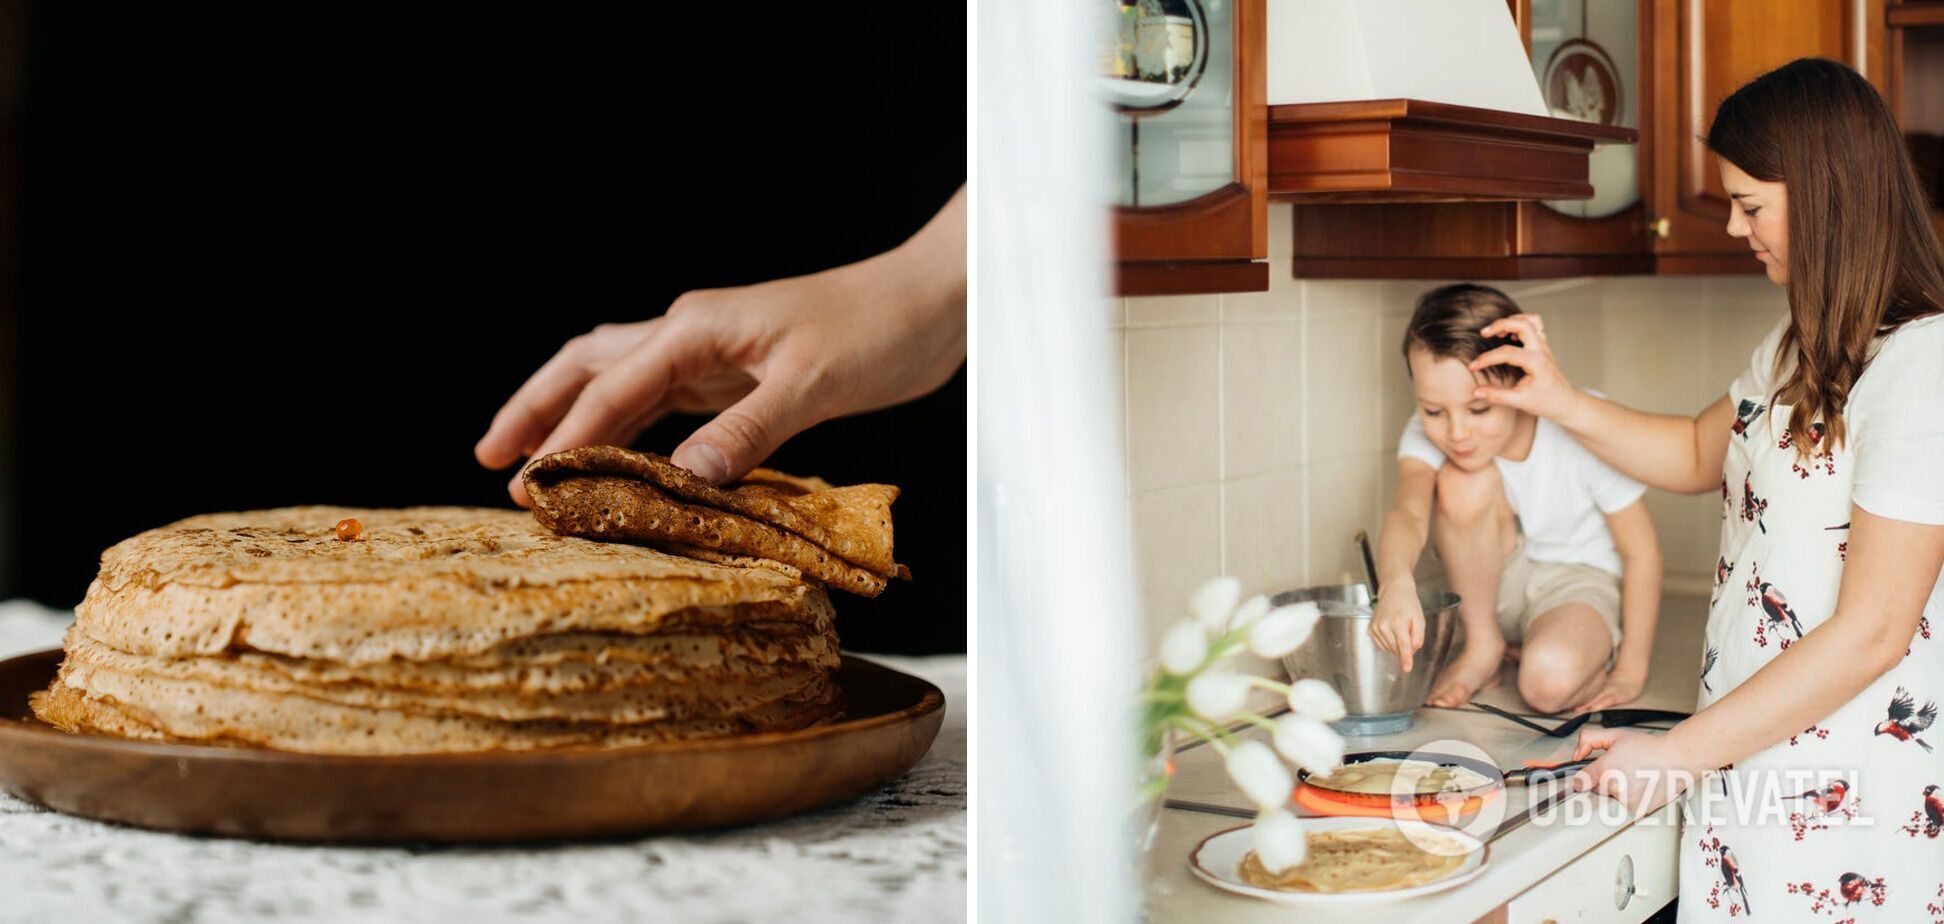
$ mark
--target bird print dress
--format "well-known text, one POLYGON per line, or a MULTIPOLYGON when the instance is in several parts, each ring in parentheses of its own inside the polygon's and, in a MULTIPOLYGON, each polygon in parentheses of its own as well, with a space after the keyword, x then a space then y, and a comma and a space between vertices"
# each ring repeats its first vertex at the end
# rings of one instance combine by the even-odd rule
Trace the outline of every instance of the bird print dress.
MULTIPOLYGON (((1935 586, 1903 660, 1846 704, 1786 739, 1709 776, 1685 796, 1679 879, 1679 920, 1944 922, 1944 727, 1935 724, 1944 689, 1943 597, 1935 586)), ((1839 447, 1825 446, 1820 423, 1803 435, 1787 430, 1792 407, 1771 405, 1772 361, 1783 327, 1770 333, 1728 395, 1736 410, 1722 478, 1722 536, 1707 627, 1699 706, 1708 707, 1834 613, 1847 554, 1852 503, 1878 516, 1935 525, 1944 520, 1944 414, 1944 386, 1944 344, 1944 326, 1929 318, 1910 323, 1881 341, 1876 356, 1852 389, 1844 414, 1851 438, 1839 447), (1795 449, 1803 439, 1811 445, 1806 460, 1795 449)))

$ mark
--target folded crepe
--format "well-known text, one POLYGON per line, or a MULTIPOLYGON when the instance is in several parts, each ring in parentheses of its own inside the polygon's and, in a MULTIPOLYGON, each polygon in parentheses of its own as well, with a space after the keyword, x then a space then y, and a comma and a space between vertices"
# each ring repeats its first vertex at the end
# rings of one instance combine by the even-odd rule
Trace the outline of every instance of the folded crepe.
POLYGON ((717 487, 663 457, 610 446, 591 446, 548 455, 532 463, 522 476, 538 521, 558 533, 590 539, 647 544, 689 557, 721 564, 771 569, 788 576, 801 575, 863 596, 877 596, 892 578, 909 578, 909 571, 894 561, 890 507, 900 489, 875 483, 836 488, 821 479, 797 477, 758 467, 733 486, 717 487))
POLYGON ((843 705, 831 674, 840 664, 831 605, 823 588, 774 571, 712 564, 633 545, 599 543, 554 534, 520 511, 465 508, 385 510, 303 507, 191 518, 126 540, 108 550, 65 642, 66 656, 54 684, 31 697, 37 716, 67 730, 160 740, 252 745, 322 753, 383 754, 624 745, 806 727, 838 718, 843 705), (357 539, 339 539, 334 526, 349 517, 363 524, 357 539))

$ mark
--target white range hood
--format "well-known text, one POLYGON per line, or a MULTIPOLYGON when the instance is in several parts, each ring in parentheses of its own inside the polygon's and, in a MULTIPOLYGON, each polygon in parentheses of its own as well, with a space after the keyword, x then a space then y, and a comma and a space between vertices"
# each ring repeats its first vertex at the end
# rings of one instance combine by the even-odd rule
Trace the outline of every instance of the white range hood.
POLYGON ((1553 117, 1547 108, 1518 29, 1505 0, 1267 0, 1268 191, 1272 198, 1301 202, 1412 202, 1588 199, 1593 194, 1587 160, 1596 144, 1636 142, 1635 130, 1553 117))
POLYGON ((1505 0, 1268 0, 1267 61, 1267 102, 1271 105, 1383 99, 1410 99, 1541 116, 1550 116, 1518 30, 1505 0))

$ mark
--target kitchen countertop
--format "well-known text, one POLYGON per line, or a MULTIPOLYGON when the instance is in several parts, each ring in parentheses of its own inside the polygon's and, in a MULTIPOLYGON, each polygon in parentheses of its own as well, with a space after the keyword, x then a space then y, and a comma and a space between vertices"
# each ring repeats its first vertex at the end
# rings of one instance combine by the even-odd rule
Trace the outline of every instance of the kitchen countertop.
MULTIPOLYGON (((1388 924, 1468 922, 1489 913, 1560 868, 1636 822, 1619 815, 1615 803, 1591 793, 1564 794, 1563 784, 1548 783, 1533 787, 1516 786, 1505 789, 1505 814, 1496 836, 1486 835, 1491 850, 1486 870, 1477 879, 1449 890, 1403 901, 1301 907, 1302 920, 1319 924, 1340 921, 1366 924, 1376 908, 1388 924), (1521 820, 1537 801, 1541 807, 1531 820, 1521 820)), ((1296 909, 1220 891, 1198 879, 1188 868, 1188 855, 1209 835, 1249 823, 1243 818, 1172 808, 1164 810, 1148 859, 1147 908, 1154 921, 1287 921, 1296 909)), ((1408 750, 1439 740, 1460 740, 1480 747, 1504 769, 1516 768, 1524 761, 1570 759, 1575 739, 1547 737, 1480 710, 1424 708, 1412 729, 1393 735, 1345 738, 1347 751, 1408 750)), ((1706 599, 1670 595, 1664 600, 1648 683, 1632 707, 1690 711, 1695 707, 1706 599)), ((1176 774, 1167 795, 1170 800, 1249 810, 1212 747, 1196 746, 1177 754, 1176 774)), ((1518 696, 1509 667, 1500 687, 1480 695, 1479 700, 1529 717, 1535 714, 1518 696)), ((1658 805, 1640 824, 1669 824, 1675 813, 1658 805)), ((1675 896, 1642 896, 1658 908, 1675 896)), ((1267 738, 1259 729, 1249 729, 1241 737, 1267 738)))
MULTIPOLYGON (((1707 597, 1671 593, 1663 596, 1650 662, 1650 671, 1641 696, 1628 707, 1692 711, 1697 702, 1708 602, 1707 597)), ((1534 712, 1516 692, 1516 668, 1509 664, 1502 670, 1500 685, 1475 697, 1477 701, 1522 714, 1534 712)))
MULTIPOLYGON (((1404 901, 1303 907, 1303 921, 1324 924, 1340 921, 1367 924, 1372 908, 1381 908, 1384 920, 1393 924, 1470 921, 1490 912, 1633 822, 1619 814, 1616 804, 1592 793, 1565 794, 1563 784, 1545 783, 1535 787, 1515 786, 1505 789, 1505 815, 1496 837, 1487 836, 1491 852, 1486 870, 1477 879, 1452 889, 1404 901), (1518 820, 1538 801, 1542 810, 1529 821, 1518 820)), ((1171 808, 1164 811, 1148 860, 1148 909, 1154 921, 1287 921, 1289 908, 1217 890, 1196 878, 1186 865, 1189 854, 1207 835, 1249 823, 1246 819, 1171 808)), ((1478 746, 1505 768, 1519 767, 1523 760, 1560 760, 1571 756, 1572 739, 1551 739, 1481 711, 1426 708, 1413 728, 1395 735, 1345 738, 1348 750, 1408 750, 1440 740, 1461 740, 1478 746)), ((1247 809, 1213 748, 1201 746, 1179 753, 1168 799, 1247 809)), ((1253 728, 1244 738, 1265 734, 1253 728)), ((1654 899, 1657 907, 1672 895, 1654 899)))
MULTIPOLYGON (((967 876, 966 659, 962 656, 871 658, 925 678, 943 689, 949 709, 933 748, 908 775, 863 799, 785 821, 712 833, 538 847, 317 847, 152 832, 62 815, 0 792, 0 924, 65 920, 207 922, 279 919, 375 922, 452 920, 597 922, 618 920, 894 922, 964 920, 967 876)), ((13 600, 0 603, 0 659, 57 645, 71 614, 13 600)))

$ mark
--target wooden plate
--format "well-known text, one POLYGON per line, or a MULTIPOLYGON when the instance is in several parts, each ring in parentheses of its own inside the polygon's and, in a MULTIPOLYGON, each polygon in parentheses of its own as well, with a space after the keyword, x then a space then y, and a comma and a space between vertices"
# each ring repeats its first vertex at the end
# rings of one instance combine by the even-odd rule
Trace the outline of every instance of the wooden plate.
POLYGON ((769 820, 860 797, 903 775, 927 752, 944 720, 943 693, 924 680, 847 655, 835 678, 845 697, 848 717, 838 723, 799 731, 619 748, 413 756, 327 756, 257 748, 170 744, 66 733, 32 717, 27 694, 49 686, 63 655, 58 649, 0 661, 0 789, 62 812, 148 828, 266 839, 345 842, 496 842, 617 836, 719 827, 769 820))

